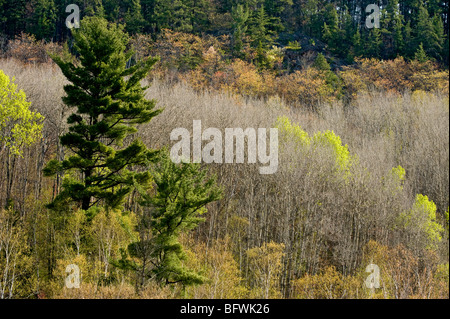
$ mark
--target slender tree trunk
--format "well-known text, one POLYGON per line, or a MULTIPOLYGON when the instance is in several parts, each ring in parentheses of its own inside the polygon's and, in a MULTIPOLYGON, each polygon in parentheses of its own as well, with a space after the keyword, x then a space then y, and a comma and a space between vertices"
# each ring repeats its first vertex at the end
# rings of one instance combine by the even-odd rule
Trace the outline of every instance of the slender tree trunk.
POLYGON ((6 159, 7 163, 6 164, 7 185, 6 186, 6 204, 9 205, 11 200, 13 183, 14 181, 14 172, 16 161, 14 156, 11 156, 10 150, 9 149, 7 150, 6 159))
MULTIPOLYGON (((82 200, 82 209, 84 210, 88 210, 90 206, 91 198, 91 196, 84 196, 82 200)), ((90 170, 86 170, 84 174, 84 178, 86 186, 86 187, 90 186, 90 182, 88 181, 87 181, 90 177, 92 175, 92 171, 90 170)))

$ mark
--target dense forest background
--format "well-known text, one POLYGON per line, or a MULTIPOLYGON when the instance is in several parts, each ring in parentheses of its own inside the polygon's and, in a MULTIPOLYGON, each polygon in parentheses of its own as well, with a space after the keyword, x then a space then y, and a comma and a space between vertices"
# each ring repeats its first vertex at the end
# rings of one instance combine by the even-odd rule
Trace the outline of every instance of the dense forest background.
POLYGON ((179 0, 175 1, 163 0, 97 0, 75 1, 41 0, 28 1, 2 0, 0 4, 0 32, 10 38, 18 35, 22 32, 34 35, 38 39, 52 40, 59 42, 67 40, 70 33, 65 24, 67 6, 72 3, 78 5, 82 16, 97 15, 102 16, 113 22, 126 23, 126 30, 131 34, 150 34, 154 40, 165 29, 197 35, 232 36, 232 46, 227 53, 234 57, 251 58, 246 46, 250 44, 253 48, 269 49, 274 45, 296 49, 295 41, 302 46, 326 46, 333 54, 346 61, 351 61, 355 57, 372 57, 384 59, 391 59, 401 56, 412 59, 422 43, 425 54, 443 64, 448 65, 449 54, 448 49, 448 1, 433 0, 375 1, 381 10, 380 28, 366 28, 366 18, 370 14, 365 12, 366 7, 374 1, 280 0, 179 0))
MULTIPOLYGON (((431 0, 380 1, 380 28, 367 28, 365 8, 374 1, 270 0, 138 0, 116 1, 0 0, 0 298, 449 298, 449 72, 448 1, 431 0), (280 143, 278 173, 260 176, 257 164, 232 164, 175 165, 165 158, 163 149, 171 146, 170 132, 177 127, 192 128, 192 120, 202 120, 202 126, 219 128, 278 127, 280 143), (93 153, 79 152, 86 144, 73 136, 96 125, 95 113, 78 105, 110 105, 111 101, 134 105, 108 124, 133 117, 132 122, 88 143, 103 145, 96 161, 109 157, 105 189, 90 189, 94 201, 83 195, 88 186, 83 158, 93 153), (81 28, 92 47, 104 48, 86 60, 87 51, 66 26, 66 6, 77 3, 81 18, 102 18, 98 33, 81 28), (80 288, 66 288, 67 266, 76 264, 83 274, 80 288), (370 290, 365 284, 368 264, 380 266, 381 287, 370 290), (90 86, 82 88, 93 95, 86 103, 66 87, 85 77, 90 86), (97 66, 94 59, 104 60, 102 54, 115 56, 116 60, 97 66), (70 64, 88 69, 73 76, 70 64), (100 69, 106 72, 93 81, 89 75, 100 69), (110 88, 120 88, 122 95, 106 94, 110 88)), ((94 166, 90 174, 101 176, 104 167, 94 166)))

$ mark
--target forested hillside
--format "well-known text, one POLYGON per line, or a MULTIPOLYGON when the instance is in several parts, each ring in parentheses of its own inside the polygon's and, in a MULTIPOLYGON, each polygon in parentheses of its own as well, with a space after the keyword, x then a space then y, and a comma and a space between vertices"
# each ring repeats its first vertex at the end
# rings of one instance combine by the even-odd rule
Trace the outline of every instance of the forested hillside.
POLYGON ((125 23, 127 32, 131 34, 150 34, 154 40, 164 29, 196 35, 231 36, 231 43, 226 53, 233 56, 256 60, 261 65, 267 64, 263 51, 275 46, 294 50, 308 46, 325 46, 340 58, 350 62, 355 57, 391 59, 401 56, 412 59, 422 43, 425 52, 429 57, 448 65, 448 1, 430 0, 376 1, 381 13, 380 28, 366 28, 366 19, 370 12, 366 13, 366 7, 374 1, 280 0, 130 0, 123 1, 113 0, 64 1, 58 0, 1 0, 0 5, 0 32, 9 38, 16 36, 23 32, 34 35, 38 39, 61 41, 67 40, 70 34, 65 25, 67 4, 78 4, 82 16, 96 15, 105 17, 110 21, 125 23))
MULTIPOLYGON (((379 1, 380 27, 368 27, 366 8, 372 1, 271 0, 100 0, 78 1, 40 0, 0 0, 0 298, 217 298, 354 299, 449 298, 449 158, 448 1, 379 1), (231 128, 277 129, 277 170, 272 174, 261 174, 259 162, 173 161, 174 130, 184 128, 193 135, 185 148, 195 148, 195 121, 201 121, 203 132, 203 148, 210 137, 231 128), (81 27, 70 29, 66 26, 68 4, 80 6, 81 27), (366 280, 375 266, 380 275, 374 287, 366 280)), ((251 157, 249 133, 242 156, 251 157)))

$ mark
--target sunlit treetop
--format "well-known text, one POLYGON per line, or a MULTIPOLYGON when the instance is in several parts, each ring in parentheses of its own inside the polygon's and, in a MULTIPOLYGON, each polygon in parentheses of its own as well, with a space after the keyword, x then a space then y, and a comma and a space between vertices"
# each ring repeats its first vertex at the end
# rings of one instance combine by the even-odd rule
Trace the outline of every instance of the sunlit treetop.
POLYGON ((27 102, 25 93, 21 90, 17 88, 17 86, 14 82, 14 77, 12 80, 0 69, 0 153, 7 149, 14 155, 22 156, 23 152, 23 147, 31 145, 40 138, 43 126, 43 121, 44 117, 40 114, 29 109, 31 103, 27 102))

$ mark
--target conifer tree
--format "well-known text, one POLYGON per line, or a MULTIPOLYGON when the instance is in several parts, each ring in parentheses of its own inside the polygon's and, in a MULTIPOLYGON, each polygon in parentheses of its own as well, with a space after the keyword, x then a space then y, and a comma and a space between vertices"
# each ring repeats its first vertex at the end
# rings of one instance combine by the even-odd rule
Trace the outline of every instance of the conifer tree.
MULTIPOLYGON (((80 2, 80 5, 84 6, 82 8, 83 16, 94 16, 104 17, 105 15, 105 11, 104 9, 102 0, 87 0, 80 2)), ((115 3, 111 4, 113 5, 112 7, 116 9, 118 8, 119 3, 115 3)), ((112 1, 103 1, 107 3, 112 1)))
POLYGON ((353 46, 352 44, 351 52, 353 56, 354 57, 352 58, 361 56, 363 53, 363 46, 362 41, 361 34, 358 27, 355 33, 352 40, 353 46))
POLYGON ((174 5, 173 1, 169 0, 155 0, 153 4, 153 12, 152 17, 154 20, 158 31, 165 28, 172 28, 172 22, 174 14, 174 5))
POLYGON ((248 28, 247 24, 249 17, 249 12, 248 7, 243 8, 245 7, 240 4, 232 8, 232 16, 233 22, 232 26, 233 30, 233 50, 235 55, 239 57, 242 53, 243 45, 243 39, 246 33, 248 28))
POLYGON ((257 11, 255 15, 252 19, 251 36, 253 44, 256 47, 261 45, 263 49, 270 47, 272 45, 273 41, 270 30, 267 28, 269 24, 269 18, 265 10, 264 5, 262 5, 257 11))
POLYGON ((434 32, 432 20, 430 19, 428 11, 423 5, 419 6, 416 22, 415 33, 415 48, 419 47, 420 43, 422 43, 426 53, 430 53, 434 54, 436 49, 438 45, 435 32, 434 32), (426 40, 426 42, 423 41, 426 40))
POLYGON ((394 58, 402 51, 404 43, 403 42, 403 36, 402 32, 403 26, 403 17, 400 13, 399 7, 398 0, 393 0, 388 2, 385 14, 382 16, 384 17, 382 21, 383 29, 382 33, 387 40, 385 44, 386 49, 385 49, 387 57, 394 58))
POLYGON ((26 26, 26 18, 25 12, 27 1, 25 0, 2 0, 0 3, 0 25, 2 33, 9 36, 14 36, 18 34, 23 30, 23 26, 26 26))
POLYGON ((82 20, 80 29, 73 29, 74 47, 79 55, 79 63, 75 64, 70 61, 64 61, 61 57, 53 56, 55 63, 61 68, 62 72, 71 83, 64 87, 66 95, 62 101, 70 107, 76 108, 76 112, 68 117, 69 132, 60 137, 62 145, 72 152, 64 161, 51 160, 44 169, 45 175, 50 176, 59 173, 68 172, 62 186, 62 190, 49 207, 63 207, 72 201, 85 210, 98 203, 113 208, 120 207, 124 198, 136 184, 146 185, 150 180, 150 174, 146 172, 138 173, 129 169, 141 165, 154 159, 156 151, 150 151, 140 140, 132 140, 128 146, 123 146, 124 139, 137 131, 136 125, 148 122, 161 111, 154 109, 156 101, 145 99, 144 94, 145 87, 141 87, 140 81, 146 76, 157 59, 149 58, 129 68, 125 67, 133 54, 132 50, 125 52, 128 42, 128 36, 123 30, 123 26, 108 23, 105 19, 97 17, 87 17, 82 20))
POLYGON ((412 35, 412 30, 410 21, 408 21, 405 26, 403 32, 404 45, 402 54, 405 56, 410 57, 414 56, 414 51, 413 47, 414 45, 414 41, 412 35))
POLYGON ((189 0, 172 0, 173 6, 173 15, 172 28, 177 31, 186 32, 193 32, 192 17, 192 13, 189 7, 189 0))
POLYGON ((31 33, 35 34, 38 39, 48 39, 52 37, 54 33, 56 18, 56 9, 55 4, 53 0, 38 0, 34 9, 34 10, 30 32, 31 33))
POLYGON ((144 28, 144 32, 146 33, 150 33, 155 32, 155 26, 156 28, 154 16, 155 5, 155 1, 153 0, 142 0, 140 1, 141 5, 141 12, 142 16, 145 21, 144 28))
POLYGON ((339 23, 338 14, 336 8, 332 4, 328 4, 324 10, 324 22, 322 32, 322 39, 327 42, 328 46, 331 50, 336 52, 339 50, 339 46, 342 39, 341 34, 339 27, 339 23))
POLYGON ((322 33, 322 39, 326 41, 330 41, 332 38, 332 33, 329 26, 328 26, 326 22, 323 24, 322 33))
POLYGON ((432 24, 434 33, 433 36, 434 44, 432 48, 432 53, 435 58, 439 58, 439 60, 442 56, 443 51, 443 47, 445 40, 444 25, 441 17, 437 15, 435 15, 432 20, 432 24))
POLYGON ((271 30, 275 32, 279 32, 284 31, 285 28, 282 19, 282 13, 289 7, 293 4, 292 0, 264 0, 264 7, 267 14, 270 20, 269 26, 271 30))
POLYGON ((367 43, 366 41, 367 48, 366 52, 369 57, 379 58, 381 57, 382 45, 382 37, 381 32, 379 28, 373 28, 369 31, 367 43))
POLYGON ((213 179, 207 179, 205 170, 200 170, 199 164, 174 164, 164 152, 164 154, 155 171, 154 178, 157 189, 156 196, 151 197, 147 205, 153 208, 152 223, 152 229, 155 247, 153 254, 156 259, 156 266, 153 271, 159 281, 163 280, 167 283, 181 282, 185 285, 203 282, 202 277, 183 266, 181 261, 185 258, 183 248, 177 239, 181 233, 194 229, 204 219, 200 216, 206 213, 206 205, 220 198, 220 192, 213 179))
POLYGON ((187 32, 195 32, 197 33, 208 24, 208 17, 209 3, 205 0, 155 0, 152 5, 153 7, 153 13, 150 17, 156 24, 158 31, 164 28, 168 28, 176 31, 187 32))
POLYGON ((301 24, 305 24, 302 26, 302 30, 306 31, 308 35, 320 38, 322 35, 323 24, 322 15, 320 11, 319 0, 306 0, 304 4, 300 5, 296 3, 292 6, 298 10, 298 15, 301 16, 301 24))
POLYGON ((252 26, 251 31, 252 45, 257 47, 256 54, 256 65, 260 68, 265 68, 270 64, 267 60, 266 51, 273 43, 272 32, 267 28, 269 24, 270 20, 268 16, 265 11, 264 4, 258 10, 253 18, 252 26))
POLYGON ((129 1, 126 13, 124 17, 126 31, 130 33, 131 34, 141 33, 144 27, 146 22, 142 16, 140 0, 133 0, 129 1))
POLYGON ((450 46, 448 34, 445 39, 443 47, 443 51, 442 56, 443 54, 443 60, 444 62, 448 67, 449 63, 449 52, 450 46))
POLYGON ((322 53, 319 53, 316 58, 313 64, 313 67, 320 71, 323 75, 328 86, 335 91, 338 92, 340 91, 340 83, 339 79, 336 74, 332 71, 331 72, 331 67, 330 65, 322 53))
POLYGON ((144 212, 140 218, 138 229, 140 236, 140 240, 129 245, 128 250, 130 256, 139 259, 138 263, 128 258, 126 251, 122 255, 122 259, 114 263, 118 268, 135 270, 139 276, 139 284, 144 285, 147 279, 154 279, 162 285, 180 283, 184 286, 202 283, 205 278, 183 265, 183 261, 187 258, 179 238, 182 233, 186 233, 195 228, 204 220, 201 216, 207 212, 206 208, 207 204, 220 199, 221 193, 213 178, 208 178, 206 170, 202 170, 199 164, 183 163, 174 165, 167 151, 162 151, 156 165, 152 165, 151 170, 155 185, 155 194, 148 194, 144 189, 137 187, 143 198, 142 204, 144 208, 148 208, 148 212, 144 212))
POLYGON ((316 58, 312 66, 319 70, 324 71, 328 71, 330 70, 330 66, 322 53, 319 53, 316 58))
POLYGON ((349 13, 347 6, 345 6, 344 11, 342 18, 342 32, 341 30, 342 37, 341 41, 339 43, 339 52, 344 55, 345 54, 349 55, 348 54, 349 48, 352 44, 353 37, 355 33, 356 29, 354 26, 351 15, 349 13))
POLYGON ((193 32, 197 34, 202 31, 205 31, 209 24, 209 20, 208 15, 212 9, 212 3, 207 0, 190 0, 188 7, 191 12, 190 18, 191 16, 191 21, 192 27, 193 32))
POLYGON ((404 48, 403 29, 403 24, 402 17, 398 15, 395 21, 394 29, 393 33, 395 34, 393 35, 396 55, 400 54, 402 53, 404 48))
POLYGON ((414 59, 419 62, 423 63, 430 59, 427 56, 422 44, 421 42, 415 54, 414 59))

